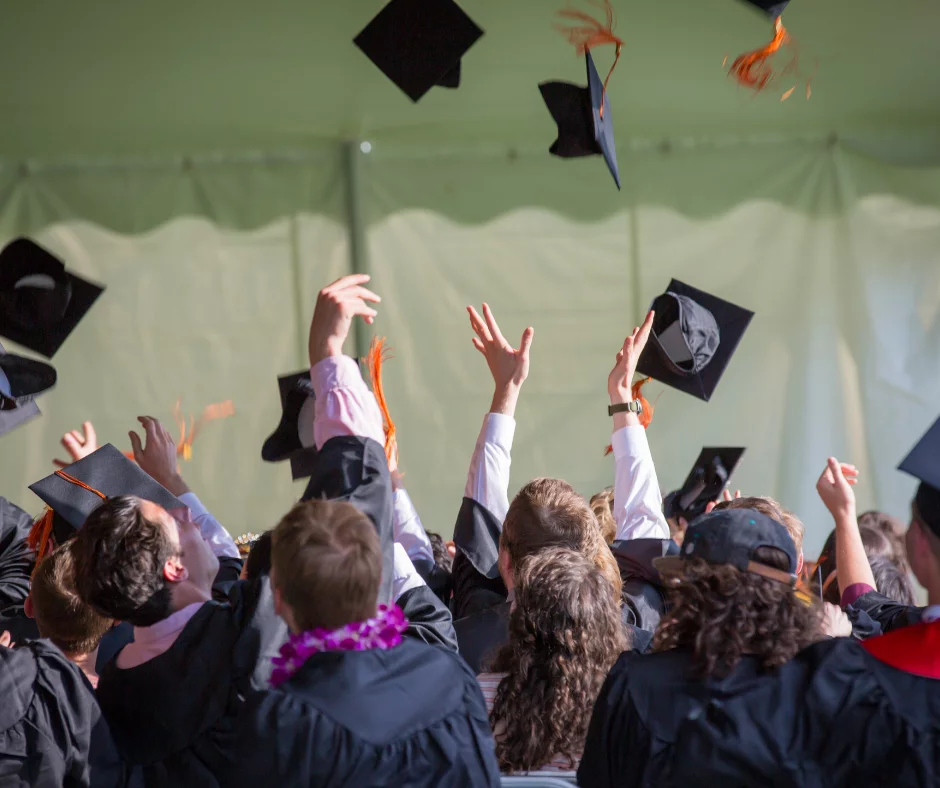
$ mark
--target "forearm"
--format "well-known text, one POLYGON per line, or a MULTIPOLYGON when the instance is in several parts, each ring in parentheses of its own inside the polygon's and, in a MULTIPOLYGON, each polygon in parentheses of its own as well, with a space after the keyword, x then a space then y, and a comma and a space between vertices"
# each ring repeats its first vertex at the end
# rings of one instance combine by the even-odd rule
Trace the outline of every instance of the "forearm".
POLYGON ((383 445, 385 440, 381 413, 373 395, 364 382, 357 362, 348 356, 327 356, 310 369, 315 394, 314 437, 317 448, 321 448, 329 439, 340 436, 354 436, 370 438, 383 445))
POLYGON ((240 554, 236 544, 229 533, 206 508, 195 494, 188 490, 179 495, 180 499, 189 509, 192 515, 193 522, 199 527, 201 535, 209 544, 217 557, 240 558, 240 554))
POLYGON ((834 516, 836 528, 836 561, 840 595, 844 593, 851 585, 864 584, 876 589, 874 577, 864 547, 858 527, 856 513, 854 507, 844 512, 834 516))
MULTIPOLYGON (((669 529, 663 513, 660 489, 644 428, 637 423, 616 429, 612 437, 612 444, 615 460, 614 508, 613 514, 617 526, 616 540, 643 538, 669 539, 669 529)), ((628 415, 636 419, 635 414, 615 414, 619 416, 628 415)))
POLYGON ((401 487, 394 492, 394 536, 395 542, 401 545, 411 560, 425 560, 434 561, 433 547, 410 497, 405 488, 401 487))
POLYGON ((464 497, 472 499, 489 511, 501 525, 509 508, 508 492, 511 464, 511 451, 515 428, 515 422, 511 415, 497 411, 492 411, 486 415, 472 456, 464 497))

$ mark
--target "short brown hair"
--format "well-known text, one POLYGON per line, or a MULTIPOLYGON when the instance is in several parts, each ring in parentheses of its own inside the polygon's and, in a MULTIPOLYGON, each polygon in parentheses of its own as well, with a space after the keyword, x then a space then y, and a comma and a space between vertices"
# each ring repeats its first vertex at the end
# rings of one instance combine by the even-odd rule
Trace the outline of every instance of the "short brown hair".
POLYGON ((785 527, 795 546, 798 556, 802 551, 805 528, 801 520, 793 513, 785 509, 774 499, 767 497, 744 497, 736 498, 731 501, 722 501, 716 505, 715 510, 730 509, 753 509, 771 518, 785 527))
POLYGON ((74 561, 71 541, 60 546, 40 562, 31 581, 30 597, 37 626, 41 637, 47 638, 67 656, 77 656, 92 653, 98 646, 101 639, 110 628, 113 622, 97 613, 94 609, 80 600, 74 588, 74 561))
POLYGON ((616 538, 616 523, 613 515, 614 499, 614 487, 609 487, 591 497, 590 504, 591 508, 596 518, 603 537, 607 544, 611 544, 616 538))
POLYGON ((506 550, 513 567, 519 567, 524 559, 547 547, 558 546, 577 551, 591 559, 612 584, 619 599, 623 583, 615 559, 602 535, 597 519, 587 501, 564 480, 549 478, 537 478, 525 485, 514 498, 506 515, 499 545, 506 550))
POLYGON ((296 625, 303 631, 319 628, 334 629, 355 621, 362 621, 375 615, 382 570, 382 554, 378 534, 372 521, 354 506, 345 502, 312 500, 297 504, 279 523, 272 533, 271 560, 275 586, 294 615, 296 625))
MULTIPOLYGON (((889 552, 885 554, 906 572, 908 565, 905 540, 906 527, 902 521, 885 513, 877 511, 870 511, 861 514, 858 518, 859 529, 870 529, 882 533, 889 544, 889 552)), ((866 554, 872 557, 866 548, 866 554)))

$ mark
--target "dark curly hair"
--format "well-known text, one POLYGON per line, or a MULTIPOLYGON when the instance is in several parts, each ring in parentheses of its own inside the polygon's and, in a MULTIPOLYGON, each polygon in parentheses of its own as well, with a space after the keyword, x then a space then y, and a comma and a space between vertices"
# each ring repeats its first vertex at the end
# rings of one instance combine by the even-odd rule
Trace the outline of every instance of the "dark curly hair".
POLYGON ((453 559, 448 552, 446 544, 442 536, 434 532, 428 531, 427 535, 432 547, 434 563, 439 567, 447 572, 451 572, 453 568, 453 559))
POLYGON ((140 499, 133 496, 119 496, 109 499, 92 512, 72 543, 72 551, 75 564, 75 587, 80 599, 104 615, 140 627, 150 626, 166 618, 171 610, 170 585, 162 573, 166 561, 179 553, 179 547, 173 543, 161 523, 149 520, 140 511, 140 499))
MULTIPOLYGON (((702 678, 730 673, 745 654, 758 656, 764 669, 774 668, 787 662, 802 648, 820 639, 821 608, 814 603, 808 605, 800 600, 789 586, 731 566, 711 564, 694 557, 683 562, 681 575, 666 576, 669 593, 669 609, 661 619, 653 641, 653 652, 680 648, 692 650, 695 673, 702 678)), ((789 559, 781 550, 762 546, 755 551, 753 560, 784 572, 790 572, 789 559)))
POLYGON ((584 554, 565 548, 550 546, 525 559, 516 574, 515 602, 510 618, 510 642, 498 652, 491 670, 508 673, 499 684, 490 718, 496 737, 496 751, 502 772, 528 771, 540 768, 558 755, 567 758, 575 769, 582 752, 595 699, 611 666, 628 646, 620 615, 619 599, 602 572, 584 554))

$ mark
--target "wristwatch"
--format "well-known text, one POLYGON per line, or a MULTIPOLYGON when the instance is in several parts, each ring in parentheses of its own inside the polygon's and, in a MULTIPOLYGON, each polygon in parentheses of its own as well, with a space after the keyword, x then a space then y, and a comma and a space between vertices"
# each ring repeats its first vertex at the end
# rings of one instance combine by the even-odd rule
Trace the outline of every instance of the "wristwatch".
POLYGON ((626 412, 631 412, 640 415, 643 411, 642 403, 638 400, 634 400, 632 401, 608 406, 608 415, 612 416, 617 413, 626 412))

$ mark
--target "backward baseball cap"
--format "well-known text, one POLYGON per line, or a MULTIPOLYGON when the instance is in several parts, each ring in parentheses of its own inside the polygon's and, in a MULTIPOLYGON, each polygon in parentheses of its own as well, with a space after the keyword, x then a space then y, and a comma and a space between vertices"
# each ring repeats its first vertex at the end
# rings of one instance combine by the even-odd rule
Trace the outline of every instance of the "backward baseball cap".
POLYGON ((656 314, 650 338, 654 345, 660 352, 666 364, 673 371, 683 375, 695 375, 702 371, 712 359, 720 344, 720 330, 714 315, 706 308, 691 298, 671 291, 668 291, 654 299, 651 308, 656 314), (658 337, 678 321, 681 335, 691 357, 691 361, 674 359, 658 337))

